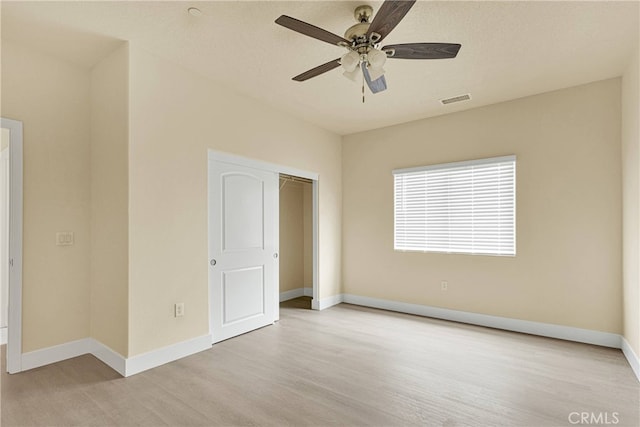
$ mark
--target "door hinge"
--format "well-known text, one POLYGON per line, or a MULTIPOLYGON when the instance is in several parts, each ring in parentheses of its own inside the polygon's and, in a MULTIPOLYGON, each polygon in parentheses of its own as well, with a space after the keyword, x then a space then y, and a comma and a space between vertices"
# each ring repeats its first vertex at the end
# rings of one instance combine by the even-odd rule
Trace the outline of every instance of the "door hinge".
POLYGON ((9 264, 12 268, 13 266, 13 258, 10 258, 9 260, 9 264))

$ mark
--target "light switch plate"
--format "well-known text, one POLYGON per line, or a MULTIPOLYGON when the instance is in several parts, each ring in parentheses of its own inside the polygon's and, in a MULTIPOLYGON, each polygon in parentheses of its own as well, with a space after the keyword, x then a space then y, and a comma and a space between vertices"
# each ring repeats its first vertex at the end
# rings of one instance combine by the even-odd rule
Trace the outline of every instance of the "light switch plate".
POLYGON ((59 246, 66 246, 73 245, 74 243, 74 233, 72 232, 57 232, 56 235, 56 245, 59 246))
POLYGON ((174 316, 176 317, 180 317, 184 316, 184 312, 185 308, 184 307, 184 303, 176 303, 174 306, 174 316))

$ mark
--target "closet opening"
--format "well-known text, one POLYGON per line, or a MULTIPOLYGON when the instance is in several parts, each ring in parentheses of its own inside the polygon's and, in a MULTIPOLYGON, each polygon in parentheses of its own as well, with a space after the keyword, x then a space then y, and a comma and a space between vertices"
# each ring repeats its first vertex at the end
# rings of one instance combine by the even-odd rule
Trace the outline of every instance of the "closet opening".
POLYGON ((280 173, 279 188, 279 299, 281 307, 300 309, 311 309, 313 293, 313 181, 309 179, 280 173))

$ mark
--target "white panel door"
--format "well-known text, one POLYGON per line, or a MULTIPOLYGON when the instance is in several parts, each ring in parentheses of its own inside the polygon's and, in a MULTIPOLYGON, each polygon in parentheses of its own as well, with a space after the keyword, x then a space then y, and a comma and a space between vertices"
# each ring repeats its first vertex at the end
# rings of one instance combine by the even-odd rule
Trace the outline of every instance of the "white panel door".
POLYGON ((214 343, 236 336, 273 323, 277 313, 278 241, 278 174, 271 172, 214 160, 209 160, 209 201, 210 307, 211 331, 214 343))

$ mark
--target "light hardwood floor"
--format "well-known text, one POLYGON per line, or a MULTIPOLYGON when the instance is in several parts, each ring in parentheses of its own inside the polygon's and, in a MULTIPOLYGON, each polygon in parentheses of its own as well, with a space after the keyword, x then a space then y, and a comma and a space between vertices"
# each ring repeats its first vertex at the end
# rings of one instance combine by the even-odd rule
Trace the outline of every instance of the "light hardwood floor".
POLYGON ((621 426, 639 426, 640 385, 619 350, 579 344, 342 304, 321 312, 304 309, 310 300, 303 298, 282 303, 280 323, 216 344, 212 349, 125 379, 89 355, 15 375, 2 374, 1 396, 2 426, 89 425, 130 426, 290 425, 453 426, 570 426, 571 412, 601 414, 621 426))

